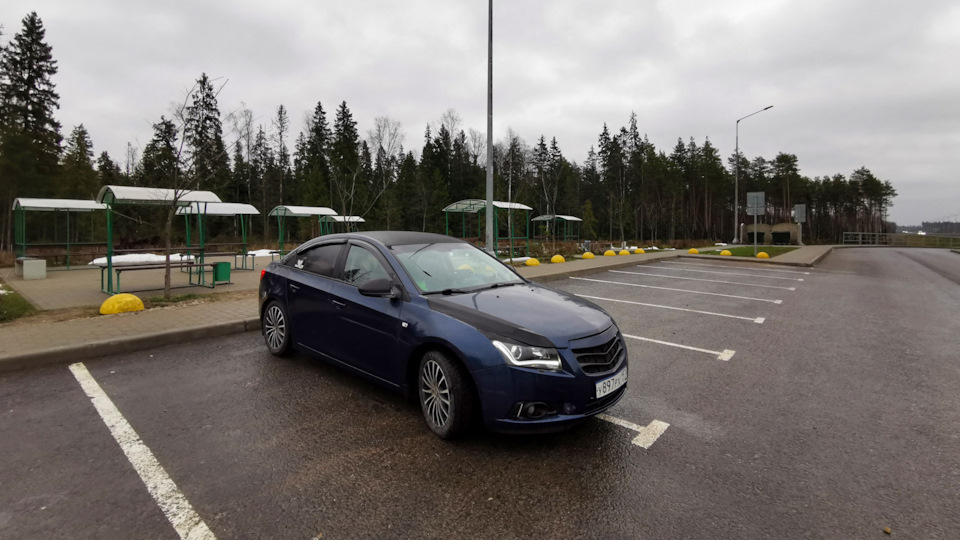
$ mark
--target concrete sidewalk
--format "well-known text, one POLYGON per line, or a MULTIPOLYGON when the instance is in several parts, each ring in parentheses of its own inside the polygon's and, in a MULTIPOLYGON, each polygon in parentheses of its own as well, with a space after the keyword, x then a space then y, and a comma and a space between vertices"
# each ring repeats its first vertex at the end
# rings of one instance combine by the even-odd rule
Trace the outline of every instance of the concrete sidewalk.
MULTIPOLYGON (((255 330, 259 329, 256 292, 254 288, 247 299, 197 302, 116 315, 91 317, 57 322, 33 321, 29 318, 0 325, 0 372, 59 363, 67 363, 98 358, 115 354, 155 348, 170 344, 255 330)), ((722 257, 692 255, 679 251, 660 251, 639 255, 600 257, 590 260, 574 260, 560 264, 545 263, 538 266, 520 268, 520 274, 534 281, 548 281, 674 258, 679 256, 718 259, 722 257)), ((729 257, 721 258, 729 261, 812 266, 824 258, 836 246, 806 246, 767 261, 729 257)))

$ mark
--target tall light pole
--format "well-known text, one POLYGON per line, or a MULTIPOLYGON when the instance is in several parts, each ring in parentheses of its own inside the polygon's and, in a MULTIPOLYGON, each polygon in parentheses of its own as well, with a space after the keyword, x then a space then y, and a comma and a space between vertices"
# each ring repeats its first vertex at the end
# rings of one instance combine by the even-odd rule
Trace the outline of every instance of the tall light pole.
POLYGON ((770 109, 774 106, 771 105, 747 115, 736 120, 736 139, 735 162, 735 191, 734 214, 734 237, 732 243, 737 245, 739 242, 739 195, 738 191, 739 175, 739 164, 740 160, 739 151, 739 122, 742 120, 759 113, 770 109))
POLYGON ((488 74, 487 97, 487 152, 486 175, 486 206, 485 210, 486 228, 486 235, 485 247, 488 252, 496 257, 496 246, 494 246, 493 191, 494 176, 493 171, 493 139, 492 130, 493 124, 492 101, 492 92, 493 64, 492 47, 493 25, 492 19, 493 9, 493 0, 489 0, 488 17, 488 74))

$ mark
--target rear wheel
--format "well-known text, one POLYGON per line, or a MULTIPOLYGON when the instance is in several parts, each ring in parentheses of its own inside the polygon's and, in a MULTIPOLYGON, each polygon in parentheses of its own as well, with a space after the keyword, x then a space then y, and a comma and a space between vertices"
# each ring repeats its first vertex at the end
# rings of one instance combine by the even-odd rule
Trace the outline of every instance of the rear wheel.
POLYGON ((432 432, 443 439, 452 439, 464 434, 468 430, 473 419, 476 403, 470 387, 469 376, 460 364, 452 360, 444 353, 437 351, 429 351, 423 357, 420 364, 418 380, 418 395, 425 421, 432 432))
POLYGON ((268 350, 275 356, 285 356, 291 353, 289 325, 285 310, 279 302, 275 301, 271 301, 264 311, 261 319, 262 331, 268 350))

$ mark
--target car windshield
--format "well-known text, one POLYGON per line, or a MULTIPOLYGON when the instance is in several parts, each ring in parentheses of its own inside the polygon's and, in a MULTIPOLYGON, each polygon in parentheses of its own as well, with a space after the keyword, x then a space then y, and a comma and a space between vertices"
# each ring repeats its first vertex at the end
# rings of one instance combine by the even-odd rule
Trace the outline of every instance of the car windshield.
POLYGON ((522 279, 501 263, 473 245, 465 243, 436 243, 392 246, 391 250, 423 294, 440 293, 453 293, 523 283, 522 279))

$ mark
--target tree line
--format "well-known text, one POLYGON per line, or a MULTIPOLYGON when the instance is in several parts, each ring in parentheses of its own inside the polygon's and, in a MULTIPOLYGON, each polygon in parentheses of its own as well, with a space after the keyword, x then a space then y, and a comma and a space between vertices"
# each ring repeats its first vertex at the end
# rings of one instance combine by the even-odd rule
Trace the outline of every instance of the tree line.
MULTIPOLYGON (((32 12, 22 20, 22 29, 0 48, 0 249, 11 249, 11 206, 16 197, 94 198, 102 184, 213 190, 225 201, 251 203, 261 211, 258 234, 267 239, 276 238, 276 227, 266 215, 276 204, 328 206, 342 215, 359 215, 366 220, 365 228, 444 232, 443 206, 461 199, 485 197, 486 134, 463 126, 461 117, 452 108, 425 126, 421 143, 408 150, 401 123, 384 115, 375 118, 363 137, 345 100, 330 114, 319 101, 292 142, 290 113, 282 104, 272 111, 268 122, 259 122, 245 105, 224 115, 217 101, 223 83, 202 73, 188 92, 152 125, 152 136, 142 150, 129 143, 120 161, 103 151, 96 156, 90 134, 82 124, 73 127, 64 141, 54 114, 60 103, 53 79, 58 69, 39 16, 32 12)), ((583 238, 668 243, 678 239, 730 240, 733 236, 733 176, 739 164, 741 214, 748 191, 765 191, 768 211, 761 221, 776 223, 790 220, 793 204, 807 204, 806 239, 837 243, 844 231, 894 231, 885 215, 896 193, 890 182, 880 179, 864 166, 848 174, 809 178, 801 173, 797 156, 783 151, 771 159, 732 154, 725 162, 710 140, 679 139, 671 149, 657 148, 640 130, 636 114, 630 114, 623 127, 611 129, 604 123, 583 164, 566 158, 556 138, 540 135, 532 144, 510 129, 493 147, 495 198, 528 204, 539 214, 567 214, 581 217, 583 238)), ((314 224, 294 223, 293 234, 302 240, 317 232, 314 224)))

